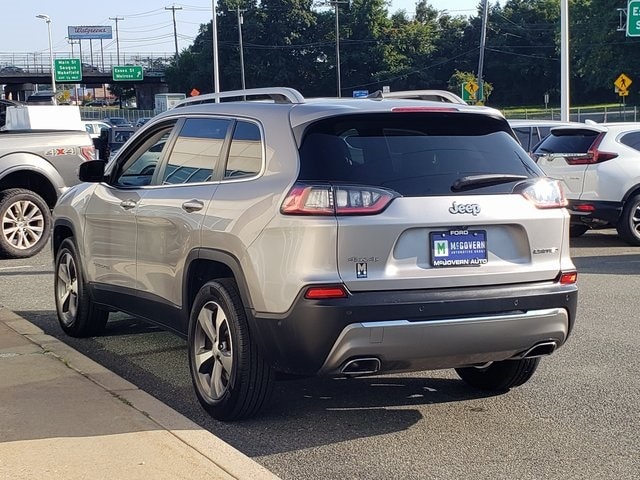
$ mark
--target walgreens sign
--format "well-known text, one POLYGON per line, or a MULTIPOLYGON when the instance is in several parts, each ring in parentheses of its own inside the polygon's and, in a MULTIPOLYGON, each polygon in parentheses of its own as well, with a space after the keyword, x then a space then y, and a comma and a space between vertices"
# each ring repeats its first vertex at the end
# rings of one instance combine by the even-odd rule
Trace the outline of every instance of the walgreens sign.
POLYGON ((112 39, 112 26, 68 26, 68 35, 69 39, 112 39))

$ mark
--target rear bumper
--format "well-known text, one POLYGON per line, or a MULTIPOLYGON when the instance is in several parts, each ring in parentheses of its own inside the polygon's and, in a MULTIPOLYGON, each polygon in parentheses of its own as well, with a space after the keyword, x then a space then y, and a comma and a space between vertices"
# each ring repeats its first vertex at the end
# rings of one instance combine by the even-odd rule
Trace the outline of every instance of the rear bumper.
POLYGON ((621 202, 605 201, 569 200, 568 208, 571 215, 571 222, 595 226, 606 224, 616 226, 622 213, 623 206, 621 202), (591 211, 583 211, 585 207, 591 208, 591 211))
POLYGON ((552 342, 561 347, 573 328, 577 303, 577 286, 546 283, 473 288, 350 293, 347 299, 306 300, 301 293, 291 310, 282 316, 254 312, 253 319, 258 340, 268 361, 279 371, 306 375, 338 373, 347 360, 362 357, 374 357, 381 361, 381 371, 405 371, 421 369, 449 368, 516 357, 540 342, 552 342))

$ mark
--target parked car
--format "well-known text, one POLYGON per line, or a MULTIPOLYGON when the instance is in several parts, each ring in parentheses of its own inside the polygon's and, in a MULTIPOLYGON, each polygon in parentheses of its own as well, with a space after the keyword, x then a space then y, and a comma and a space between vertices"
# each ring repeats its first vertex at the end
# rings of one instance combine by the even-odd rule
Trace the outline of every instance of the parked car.
POLYGON ((134 127, 138 128, 142 126, 148 122, 153 117, 140 117, 135 123, 134 127))
POLYGON ((503 114, 491 108, 413 100, 328 98, 308 101, 295 89, 269 88, 204 95, 185 100, 137 131, 109 162, 93 161, 80 166, 79 176, 85 183, 69 190, 54 210, 55 303, 60 325, 67 334, 78 337, 97 334, 105 327, 109 312, 118 309, 186 336, 191 377, 198 400, 216 419, 231 420, 255 415, 268 401, 277 371, 295 375, 355 376, 451 367, 472 387, 502 392, 530 380, 541 359, 565 343, 576 320, 577 274, 570 258, 566 202, 558 181, 548 179, 517 142, 503 114))
POLYGON ((599 124, 589 122, 575 126, 555 128, 551 130, 551 134, 534 148, 533 155, 540 167, 550 176, 561 179, 565 184, 572 219, 571 236, 579 236, 591 228, 616 228, 621 238, 631 245, 640 245, 640 123, 607 123, 599 124))
POLYGON ((583 124, 577 123, 549 120, 514 119, 509 119, 508 121, 525 151, 529 152, 544 138, 549 135, 551 128, 562 126, 569 126, 574 125, 578 126, 583 124))
POLYGON ((93 120, 90 120, 82 122, 87 132, 93 138, 99 138, 103 130, 107 130, 111 128, 111 125, 101 121, 93 120))
POLYGON ((8 66, 1 67, 0 70, 0 74, 8 75, 24 73, 23 69, 19 67, 11 65, 6 65, 8 66))
POLYGON ((106 117, 102 120, 106 123, 114 127, 133 127, 133 124, 127 119, 123 117, 114 116, 112 117, 106 117))

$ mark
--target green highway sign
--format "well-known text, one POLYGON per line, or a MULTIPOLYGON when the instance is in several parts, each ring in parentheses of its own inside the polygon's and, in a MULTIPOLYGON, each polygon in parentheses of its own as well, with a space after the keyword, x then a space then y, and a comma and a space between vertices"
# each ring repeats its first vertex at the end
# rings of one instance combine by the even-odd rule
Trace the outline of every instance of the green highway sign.
POLYGON ((143 80, 143 66, 112 66, 112 76, 114 81, 139 81, 143 80))
POLYGON ((58 82, 80 82, 82 79, 82 71, 80 59, 54 59, 54 70, 55 80, 58 82))
POLYGON ((627 13, 627 23, 626 36, 633 37, 640 36, 640 0, 629 0, 628 4, 627 13))

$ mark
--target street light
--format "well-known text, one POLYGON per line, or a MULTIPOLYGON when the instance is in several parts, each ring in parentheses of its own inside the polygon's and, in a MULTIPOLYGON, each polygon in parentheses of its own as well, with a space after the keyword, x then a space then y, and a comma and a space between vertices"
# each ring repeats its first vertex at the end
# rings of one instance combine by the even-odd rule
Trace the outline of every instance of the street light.
POLYGON ((54 104, 57 104, 56 95, 55 70, 53 55, 52 45, 51 24, 51 19, 48 15, 40 14, 35 17, 42 19, 47 23, 48 31, 49 53, 50 58, 51 78, 51 82, 53 94, 53 100, 54 104))

